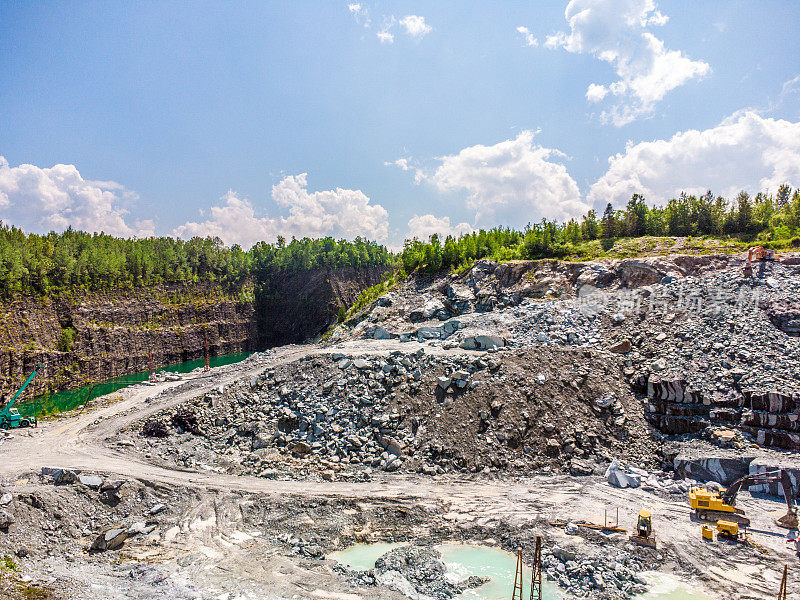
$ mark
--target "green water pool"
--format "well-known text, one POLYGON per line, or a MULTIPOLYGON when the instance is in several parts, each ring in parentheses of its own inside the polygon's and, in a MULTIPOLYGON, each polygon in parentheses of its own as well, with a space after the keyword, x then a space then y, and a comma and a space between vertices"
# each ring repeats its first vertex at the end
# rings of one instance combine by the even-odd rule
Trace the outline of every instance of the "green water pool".
MULTIPOLYGON (((32 416, 35 411, 41 414, 67 411, 84 404, 94 398, 114 392, 131 385, 145 381, 149 378, 149 371, 139 372, 110 379, 97 384, 69 390, 64 390, 16 405, 23 416, 32 416)), ((247 352, 240 352, 210 357, 209 363, 212 368, 240 362, 253 353, 247 352)), ((156 369, 156 372, 188 373, 204 365, 204 359, 190 361, 169 365, 156 369)))
MULTIPOLYGON (((447 569, 447 574, 455 581, 474 575, 490 578, 487 583, 477 588, 463 592, 459 597, 465 600, 505 600, 511 596, 516 565, 515 555, 496 548, 461 544, 444 544, 435 546, 440 552, 447 569)), ((646 577, 652 586, 650 591, 638 598, 642 600, 711 600, 711 598, 693 589, 691 585, 671 576, 659 573, 645 573, 646 577)), ((337 552, 330 553, 327 557, 353 569, 362 570, 373 568, 378 558, 393 549, 405 545, 401 543, 377 543, 373 544, 358 544, 337 552)), ((565 594, 555 583, 543 581, 542 598, 548 600, 561 600, 565 594)), ((530 588, 530 565, 524 568, 524 597, 528 596, 530 588)))
MULTIPOLYGON (((516 563, 516 556, 512 554, 496 548, 451 544, 437 546, 449 573, 462 580, 471 574, 489 578, 488 582, 477 588, 465 591, 459 596, 465 600, 506 600, 510 597, 514 582, 516 563)), ((542 587, 542 598, 548 600, 560 600, 564 593, 553 583, 544 581, 542 587)), ((530 591, 531 566, 526 566, 523 571, 523 596, 527 598, 530 591)))
POLYGON ((371 544, 357 544, 349 547, 343 550, 332 552, 327 557, 352 569, 360 571, 374 568, 377 559, 393 549, 407 545, 406 543, 393 543, 380 542, 371 544))

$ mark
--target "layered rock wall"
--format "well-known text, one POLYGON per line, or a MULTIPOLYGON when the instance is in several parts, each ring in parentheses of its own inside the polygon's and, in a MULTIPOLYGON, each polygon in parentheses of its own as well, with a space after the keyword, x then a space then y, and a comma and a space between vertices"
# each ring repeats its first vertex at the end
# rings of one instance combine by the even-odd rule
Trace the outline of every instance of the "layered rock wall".
POLYGON ((250 284, 241 290, 224 290, 216 284, 172 284, 95 293, 83 292, 46 299, 17 298, 0 305, 0 385, 5 392, 15 391, 39 362, 45 363, 45 370, 32 382, 31 391, 35 395, 147 370, 151 359, 155 367, 204 358, 206 338, 211 356, 261 349, 272 346, 305 341, 319 335, 335 320, 340 306, 349 306, 363 289, 379 282, 386 268, 376 267, 368 269, 327 269, 275 275, 256 302, 250 284))
POLYGON ((645 405, 647 421, 663 433, 672 434, 695 433, 712 425, 738 428, 751 435, 759 445, 787 450, 800 450, 800 395, 783 393, 776 391, 767 392, 732 388, 730 396, 726 399, 705 400, 700 392, 693 390, 684 379, 665 380, 654 374, 646 374, 634 380, 634 388, 648 396, 645 405))
POLYGON ((207 337, 211 356, 256 349, 258 337, 252 301, 226 292, 214 285, 188 285, 174 284, 100 293, 84 293, 45 299, 19 298, 0 306, 0 374, 4 390, 9 391, 17 388, 38 363, 45 363, 45 369, 31 384, 35 394, 85 384, 148 369, 151 359, 154 367, 202 358, 207 337))

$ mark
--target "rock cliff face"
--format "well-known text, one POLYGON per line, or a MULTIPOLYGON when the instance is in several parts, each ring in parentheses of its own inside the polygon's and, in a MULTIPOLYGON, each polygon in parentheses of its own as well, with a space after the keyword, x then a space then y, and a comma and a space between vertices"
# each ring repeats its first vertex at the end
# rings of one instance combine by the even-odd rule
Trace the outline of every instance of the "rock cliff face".
POLYGON ((251 293, 231 294, 212 284, 176 284, 99 293, 83 293, 49 299, 18 298, 0 305, 0 385, 5 392, 15 391, 39 361, 45 363, 47 369, 31 383, 34 394, 77 386, 148 369, 150 355, 155 367, 203 358, 206 336, 211 356, 260 349, 274 345, 298 342, 317 336, 336 318, 339 306, 351 303, 362 289, 378 282, 383 274, 383 268, 356 270, 351 269, 310 271, 274 278, 268 298, 254 302, 251 293))
POLYGON ((272 278, 270 289, 263 290, 255 304, 261 344, 268 347, 292 343, 311 338, 319 334, 336 321, 339 306, 349 307, 362 290, 379 282, 387 269, 383 266, 358 270, 349 268, 289 274, 272 278))
POLYGON ((206 335, 210 353, 215 355, 254 349, 257 339, 253 303, 227 294, 215 285, 165 285, 101 293, 86 293, 43 300, 23 298, 4 304, 0 310, 0 374, 4 388, 8 391, 19 386, 37 363, 43 362, 47 368, 31 383, 36 394, 51 390, 82 385, 90 380, 102 380, 148 369, 150 355, 155 366, 203 358, 206 335))

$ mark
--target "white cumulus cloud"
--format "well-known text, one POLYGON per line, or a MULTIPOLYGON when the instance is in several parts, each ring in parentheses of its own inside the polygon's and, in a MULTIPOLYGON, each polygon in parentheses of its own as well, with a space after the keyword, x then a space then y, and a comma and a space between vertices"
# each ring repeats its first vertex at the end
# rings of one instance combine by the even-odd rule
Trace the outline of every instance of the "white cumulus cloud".
POLYGON ((376 34, 381 43, 385 43, 392 44, 394 41, 394 35, 385 29, 380 31, 376 34))
POLYGON ((357 23, 362 24, 368 29, 371 25, 371 21, 369 17, 369 12, 368 8, 360 3, 348 3, 348 9, 357 23))
POLYGON ((752 192, 775 190, 784 183, 800 187, 800 123, 764 117, 753 111, 745 111, 733 115, 715 127, 701 131, 689 130, 677 133, 667 140, 659 140, 627 145, 625 152, 609 157, 609 170, 591 186, 586 199, 596 207, 601 208, 609 201, 620 207, 635 193, 642 193, 650 202, 661 203, 683 192, 698 194, 710 189, 715 193, 732 199, 742 189, 752 192))
POLYGON ((589 85, 586 94, 586 99, 593 103, 601 101, 607 95, 609 90, 605 86, 593 83, 589 85))
POLYGON ((415 214, 408 222, 408 229, 407 239, 411 239, 416 238, 423 241, 427 241, 432 234, 438 234, 443 241, 448 235, 457 237, 463 234, 468 234, 474 231, 471 225, 465 222, 451 225, 450 216, 438 217, 431 214, 419 215, 415 214))
POLYGON ((76 229, 119 236, 153 236, 154 224, 151 220, 137 222, 131 225, 125 220, 128 212, 124 205, 137 199, 136 194, 111 181, 94 181, 84 179, 74 165, 57 164, 50 168, 42 168, 29 164, 11 167, 6 159, 0 155, 0 219, 6 222, 30 231, 43 232, 51 230, 61 231, 70 226, 76 229))
POLYGON ((534 47, 538 46, 538 41, 526 26, 520 26, 515 29, 522 35, 526 45, 529 46, 534 47))
POLYGON ((490 146, 478 145, 462 149, 458 154, 442 157, 440 167, 427 179, 441 191, 466 190, 468 194, 467 205, 476 211, 475 227, 491 227, 497 225, 523 226, 529 222, 537 222, 543 218, 563 220, 584 214, 590 207, 582 201, 577 184, 564 165, 553 161, 565 157, 561 152, 534 144, 534 132, 524 130, 517 137, 490 146))
POLYGON ((227 244, 238 244, 247 249, 260 240, 274 242, 278 236, 291 237, 317 237, 328 236, 350 238, 360 236, 379 241, 385 241, 388 236, 388 213, 381 205, 372 203, 362 191, 338 188, 331 190, 309 192, 307 188, 307 173, 292 176, 287 176, 272 187, 272 198, 278 206, 288 210, 288 216, 259 215, 252 202, 230 191, 220 199, 224 202, 210 209, 210 218, 200 222, 189 222, 176 228, 173 233, 178 237, 189 238, 196 236, 218 236, 227 244))
POLYGON ((411 36, 419 39, 429 33, 432 29, 425 21, 424 16, 414 15, 407 15, 399 20, 400 25, 404 27, 407 33, 411 36))
POLYGON ((648 28, 665 24, 669 18, 657 10, 655 0, 571 0, 566 7, 565 16, 570 27, 569 33, 561 32, 547 37, 545 45, 550 48, 561 47, 571 53, 588 53, 603 61, 612 64, 619 79, 605 86, 592 83, 587 90, 586 97, 591 102, 599 102, 608 92, 617 97, 618 102, 602 114, 603 118, 620 127, 640 117, 652 114, 656 104, 670 91, 692 80, 701 78, 710 72, 710 66, 702 60, 692 60, 681 51, 666 49, 664 42, 651 33, 648 28))

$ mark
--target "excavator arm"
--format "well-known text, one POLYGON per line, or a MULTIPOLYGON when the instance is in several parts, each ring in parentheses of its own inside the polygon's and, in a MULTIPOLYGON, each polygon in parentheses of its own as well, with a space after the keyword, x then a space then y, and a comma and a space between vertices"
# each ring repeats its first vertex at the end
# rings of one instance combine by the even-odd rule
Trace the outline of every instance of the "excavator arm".
POLYGON ((779 481, 783 488, 784 496, 787 507, 787 514, 776 521, 778 525, 789 528, 796 528, 798 524, 797 510, 795 506, 793 485, 788 471, 781 469, 780 470, 748 475, 741 478, 735 481, 721 494, 721 498, 726 505, 735 506, 736 498, 738 493, 742 487, 779 481))
POLYGON ((8 403, 4 406, 0 408, 0 412, 4 413, 9 411, 13 407, 17 400, 19 398, 30 383, 37 374, 39 369, 43 368, 43 364, 39 363, 35 368, 25 382, 8 403))

